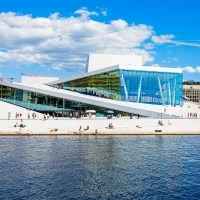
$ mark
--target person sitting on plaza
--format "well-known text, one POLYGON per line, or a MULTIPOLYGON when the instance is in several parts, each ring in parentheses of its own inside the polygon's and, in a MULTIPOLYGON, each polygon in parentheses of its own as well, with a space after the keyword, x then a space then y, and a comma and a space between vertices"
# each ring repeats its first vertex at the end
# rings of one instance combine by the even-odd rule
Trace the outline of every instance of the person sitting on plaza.
POLYGON ((86 130, 84 131, 89 130, 89 126, 88 124, 86 129, 83 130, 86 130))
POLYGON ((95 129, 95 134, 98 134, 98 129, 95 129))
POLYGON ((108 126, 109 129, 114 129, 114 127, 112 123, 111 122, 108 126))
POLYGON ((161 119, 160 121, 159 119, 158 124, 162 126, 164 125, 161 119))
POLYGON ((82 131, 82 126, 80 126, 79 128, 79 132, 81 135, 82 131))
POLYGON ((26 126, 23 122, 23 120, 21 120, 21 124, 19 125, 20 129, 21 131, 21 129, 26 127, 26 126))
POLYGON ((55 129, 51 129, 50 132, 58 131, 58 128, 53 128, 55 129))
POLYGON ((171 123, 169 119, 168 121, 168 125, 172 125, 172 121, 171 123))
POLYGON ((17 123, 13 126, 15 127, 19 127, 19 124, 17 123))

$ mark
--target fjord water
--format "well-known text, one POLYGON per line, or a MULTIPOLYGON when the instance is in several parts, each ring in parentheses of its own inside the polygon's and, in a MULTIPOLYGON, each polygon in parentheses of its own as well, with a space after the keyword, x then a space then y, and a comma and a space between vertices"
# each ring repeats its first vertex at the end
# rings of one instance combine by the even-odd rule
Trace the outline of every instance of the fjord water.
POLYGON ((34 137, 30 137, 0 137, 0 199, 23 199, 27 200, 52 199, 129 199, 191 199, 200 199, 200 136, 118 136, 106 137, 68 136, 34 137))

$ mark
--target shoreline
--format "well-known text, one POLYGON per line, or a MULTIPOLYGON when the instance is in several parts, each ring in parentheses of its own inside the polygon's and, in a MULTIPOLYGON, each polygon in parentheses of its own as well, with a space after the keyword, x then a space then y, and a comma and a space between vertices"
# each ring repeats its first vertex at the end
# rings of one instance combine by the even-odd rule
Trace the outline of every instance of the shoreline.
POLYGON ((200 131, 192 132, 188 133, 188 131, 182 132, 100 132, 97 134, 93 132, 84 133, 70 132, 66 133, 58 132, 50 132, 52 133, 46 132, 29 133, 27 132, 16 132, 0 131, 0 137, 5 136, 141 136, 146 136, 167 135, 200 135, 200 131))
POLYGON ((115 118, 111 119, 101 118, 97 118, 93 119, 65 119, 55 120, 51 119, 47 120, 29 120, 23 119, 23 123, 27 126, 23 128, 13 126, 17 123, 20 124, 20 120, 5 120, 7 119, 0 120, 0 136, 70 136, 90 136, 104 136, 117 135, 115 136, 124 135, 134 136, 145 135, 200 135, 200 119, 169 119, 165 119, 143 118, 138 119, 136 118, 132 119, 126 118, 115 118), (108 127, 111 122, 115 128, 109 129, 108 127), (163 125, 159 125, 157 121, 162 120, 163 125), (79 130, 81 126, 81 132, 79 130), (87 130, 87 126, 89 129, 87 130))

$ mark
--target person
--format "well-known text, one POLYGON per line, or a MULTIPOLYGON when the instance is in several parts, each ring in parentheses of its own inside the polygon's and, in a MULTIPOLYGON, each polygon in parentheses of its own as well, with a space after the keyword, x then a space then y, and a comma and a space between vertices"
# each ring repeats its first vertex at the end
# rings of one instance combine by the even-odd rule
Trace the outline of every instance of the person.
POLYGON ((138 113, 137 118, 138 120, 140 116, 140 115, 138 113))
POLYGON ((45 112, 43 116, 45 122, 46 119, 46 114, 45 112))
POLYGON ((78 113, 77 111, 76 113, 76 119, 78 119, 79 118, 78 113))
POLYGON ((58 128, 53 128, 55 129, 51 129, 50 132, 58 131, 58 128))
POLYGON ((169 119, 168 121, 168 125, 172 125, 172 121, 171 123, 169 119))
POLYGON ((10 121, 11 116, 11 112, 8 112, 8 118, 10 121))
POLYGON ((20 129, 18 130, 22 130, 21 129, 26 127, 26 125, 24 125, 23 120, 21 120, 21 124, 19 125, 20 129))
POLYGON ((79 132, 81 135, 82 131, 82 126, 80 126, 79 128, 79 132))
POLYGON ((28 113, 28 119, 30 119, 30 113, 28 113))
POLYGON ((55 113, 53 111, 52 117, 54 118, 55 117, 55 113))
POLYGON ((71 120, 73 115, 71 111, 70 113, 70 118, 71 120))
POLYGON ((114 127, 112 123, 110 123, 108 127, 110 128, 108 129, 114 129, 114 127))
POLYGON ((159 119, 158 124, 162 126, 164 125, 161 119, 160 121, 159 119))
POLYGON ((95 129, 95 134, 98 134, 98 129, 95 129))
POLYGON ((15 127, 19 127, 19 124, 17 123, 13 126, 15 127))
POLYGON ((112 117, 110 114, 106 117, 109 119, 113 118, 112 117))
POLYGON ((86 130, 84 131, 89 130, 89 126, 88 124, 86 129, 83 130, 86 130))
POLYGON ((32 118, 35 119, 35 113, 33 111, 32 116, 32 118))

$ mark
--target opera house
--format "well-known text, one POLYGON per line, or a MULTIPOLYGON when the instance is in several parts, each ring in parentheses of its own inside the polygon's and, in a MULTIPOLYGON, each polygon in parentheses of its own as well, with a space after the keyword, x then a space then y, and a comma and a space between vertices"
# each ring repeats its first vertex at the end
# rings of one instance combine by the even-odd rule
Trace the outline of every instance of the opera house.
POLYGON ((116 114, 121 113, 128 114, 130 113, 142 115, 143 116, 158 117, 161 113, 163 117, 181 117, 179 110, 184 106, 183 95, 183 74, 181 69, 177 68, 154 67, 150 66, 143 66, 142 60, 142 56, 128 55, 90 54, 87 60, 85 73, 76 76, 63 79, 59 79, 55 77, 42 76, 33 74, 31 75, 22 74, 22 80, 20 83, 12 81, 11 82, 1 79, 0 84, 0 100, 9 103, 39 112, 58 112, 63 116, 69 116, 69 112, 84 112, 87 110, 95 110, 97 116, 103 116, 106 110, 112 110, 116 114))

